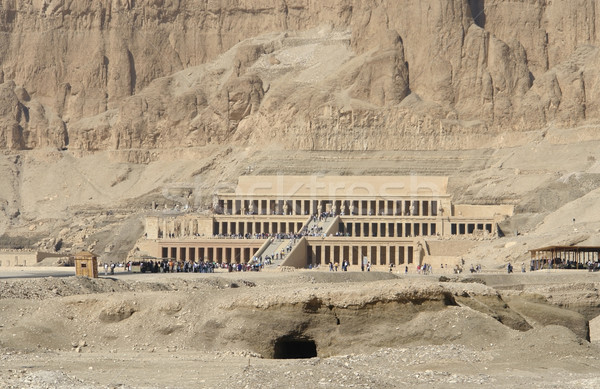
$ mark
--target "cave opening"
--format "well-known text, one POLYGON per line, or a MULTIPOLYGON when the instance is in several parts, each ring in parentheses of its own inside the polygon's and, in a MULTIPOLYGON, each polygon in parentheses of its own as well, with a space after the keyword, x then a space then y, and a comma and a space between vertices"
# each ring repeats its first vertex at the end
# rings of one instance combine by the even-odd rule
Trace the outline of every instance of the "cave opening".
POLYGON ((317 349, 316 344, 313 339, 301 336, 286 336, 279 338, 275 341, 273 359, 305 359, 317 357, 317 349))
POLYGON ((471 9, 471 13, 475 24, 481 28, 485 28, 486 21, 485 6, 485 0, 469 0, 469 5, 471 9))

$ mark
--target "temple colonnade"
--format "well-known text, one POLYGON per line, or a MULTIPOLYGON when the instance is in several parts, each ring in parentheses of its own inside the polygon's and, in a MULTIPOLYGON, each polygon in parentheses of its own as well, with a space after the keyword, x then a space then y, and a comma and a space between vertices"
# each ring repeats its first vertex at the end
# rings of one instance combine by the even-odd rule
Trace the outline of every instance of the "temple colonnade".
POLYGON ((323 198, 319 199, 290 199, 286 200, 269 198, 225 198, 218 199, 215 213, 229 215, 311 215, 326 212, 332 212, 338 215, 351 215, 366 216, 370 215, 389 216, 437 216, 444 210, 440 210, 438 200, 418 200, 412 199, 396 200, 350 199, 340 200, 323 198))
POLYGON ((410 265, 418 261, 418 255, 412 242, 364 242, 360 243, 354 242, 345 242, 342 240, 330 241, 320 241, 317 239, 309 239, 307 250, 307 264, 324 266, 332 262, 341 264, 346 259, 350 265, 359 266, 362 264, 364 258, 373 265, 387 265, 394 264, 395 266, 410 265))
POLYGON ((202 261, 206 261, 222 263, 247 263, 259 250, 266 240, 262 239, 246 239, 234 241, 230 240, 210 239, 206 239, 199 241, 176 241, 170 242, 162 241, 159 246, 160 248, 160 257, 172 259, 178 261, 189 261, 193 262, 202 261))

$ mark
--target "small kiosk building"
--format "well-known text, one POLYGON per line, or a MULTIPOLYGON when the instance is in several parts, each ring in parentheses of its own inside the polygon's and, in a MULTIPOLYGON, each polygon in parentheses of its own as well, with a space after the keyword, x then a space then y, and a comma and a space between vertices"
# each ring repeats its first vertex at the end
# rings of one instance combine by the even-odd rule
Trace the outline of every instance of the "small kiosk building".
POLYGON ((81 276, 85 276, 91 278, 98 278, 97 256, 90 252, 85 251, 79 253, 75 255, 75 259, 76 275, 81 276))

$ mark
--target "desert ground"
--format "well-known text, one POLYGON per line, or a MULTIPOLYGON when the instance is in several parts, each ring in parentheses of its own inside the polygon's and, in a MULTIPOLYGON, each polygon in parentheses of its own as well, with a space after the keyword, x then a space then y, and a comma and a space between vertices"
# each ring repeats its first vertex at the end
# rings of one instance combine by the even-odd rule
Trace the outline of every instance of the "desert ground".
POLYGON ((196 273, 146 274, 121 272, 95 279, 64 275, 67 268, 4 268, 0 273, 0 381, 5 388, 313 388, 477 387, 484 385, 496 387, 587 388, 600 386, 598 368, 600 349, 593 320, 600 312, 598 274, 585 271, 546 271, 506 274, 502 273, 409 275, 379 271, 330 272, 322 270, 276 271, 200 274, 196 273), (304 351, 317 356, 298 358, 304 351))

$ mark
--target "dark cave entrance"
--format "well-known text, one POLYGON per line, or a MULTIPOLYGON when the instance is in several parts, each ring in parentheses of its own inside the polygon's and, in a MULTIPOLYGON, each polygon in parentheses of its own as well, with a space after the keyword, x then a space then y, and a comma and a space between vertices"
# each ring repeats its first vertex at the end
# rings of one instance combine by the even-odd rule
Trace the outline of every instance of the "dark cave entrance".
POLYGON ((306 337, 292 336, 285 336, 275 340, 273 359, 304 359, 317 357, 317 350, 316 343, 311 339, 306 337))

